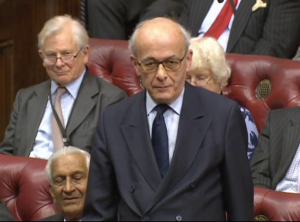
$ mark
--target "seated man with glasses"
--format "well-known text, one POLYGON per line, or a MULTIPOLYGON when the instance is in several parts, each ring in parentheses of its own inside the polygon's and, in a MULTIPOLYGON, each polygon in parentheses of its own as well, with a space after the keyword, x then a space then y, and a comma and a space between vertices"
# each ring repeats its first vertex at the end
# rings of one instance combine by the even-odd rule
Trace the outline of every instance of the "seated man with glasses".
MULTIPOLYGON (((186 80, 192 85, 197 87, 201 87, 216 93, 222 94, 222 88, 227 86, 231 73, 231 69, 226 61, 225 52, 222 47, 217 41, 217 40, 211 37, 202 37, 198 38, 193 38, 191 41, 190 48, 193 52, 193 59, 190 70, 187 74, 186 80)), ((248 159, 250 160, 256 147, 258 143, 258 131, 251 113, 250 111, 243 107, 239 107, 242 113, 246 124, 248 135, 248 152, 247 150, 248 159)))
POLYGON ((193 52, 189 50, 190 34, 179 24, 167 18, 161 17, 141 22, 135 30, 129 42, 129 47, 131 51, 131 61, 146 90, 109 107, 104 112, 99 122, 92 152, 86 200, 82 221, 108 221, 112 220, 129 221, 226 221, 226 212, 230 221, 253 220, 253 188, 250 167, 247 157, 247 134, 244 120, 237 103, 225 97, 191 85, 186 82, 186 72, 190 70, 193 52))
POLYGON ((90 152, 92 148, 92 143, 98 119, 104 108, 121 100, 126 97, 126 93, 115 86, 97 77, 91 75, 88 71, 86 64, 88 60, 89 54, 88 36, 86 31, 79 21, 73 19, 69 16, 57 16, 46 22, 38 37, 39 54, 50 80, 44 82, 39 84, 19 91, 16 97, 13 110, 10 121, 5 133, 5 137, 3 141, 0 145, 0 153, 14 155, 48 159, 51 154, 55 151, 71 144, 86 151, 90 152))

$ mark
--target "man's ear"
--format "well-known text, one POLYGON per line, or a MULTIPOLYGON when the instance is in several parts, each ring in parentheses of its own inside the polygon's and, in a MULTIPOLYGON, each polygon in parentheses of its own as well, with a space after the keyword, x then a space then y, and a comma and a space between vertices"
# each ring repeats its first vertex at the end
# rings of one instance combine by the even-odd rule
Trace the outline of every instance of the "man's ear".
POLYGON ((55 195, 54 195, 51 184, 49 184, 49 191, 51 196, 53 200, 53 203, 56 203, 55 195))
POLYGON ((186 72, 189 72, 190 70, 190 69, 192 62, 193 52, 190 48, 187 53, 186 62, 187 66, 186 64, 186 72))
POLYGON ((130 58, 132 65, 136 72, 139 77, 141 75, 140 72, 139 66, 137 62, 135 57, 132 55, 131 54, 130 58))
POLYGON ((42 50, 38 50, 38 53, 41 59, 42 61, 43 59, 43 55, 42 50))
MULTIPOLYGON (((38 53, 42 61, 43 61, 43 54, 42 50, 38 50, 38 53)), ((43 62, 43 66, 46 66, 44 64, 43 62)))
POLYGON ((82 51, 83 51, 82 54, 83 52, 84 60, 84 64, 87 64, 89 57, 89 51, 90 47, 88 45, 84 47, 82 51))

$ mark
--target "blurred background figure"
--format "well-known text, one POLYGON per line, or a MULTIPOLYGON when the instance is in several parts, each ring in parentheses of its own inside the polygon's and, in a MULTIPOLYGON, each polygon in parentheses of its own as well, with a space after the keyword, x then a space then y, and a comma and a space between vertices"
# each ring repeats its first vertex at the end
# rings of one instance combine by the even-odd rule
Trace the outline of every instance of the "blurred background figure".
POLYGON ((192 32, 192 36, 197 37, 207 36, 216 38, 226 52, 233 53, 247 54, 266 55, 283 58, 293 58, 299 46, 300 32, 300 0, 206 0, 185 0, 186 7, 180 19, 183 25, 192 32))
POLYGON ((88 26, 90 37, 94 38, 113 39, 128 39, 132 32, 136 24, 140 21, 151 18, 158 17, 168 16, 176 19, 179 17, 184 7, 184 0, 87 0, 86 2, 87 10, 88 26))
MULTIPOLYGON (((226 63, 225 53, 223 49, 216 39, 209 37, 200 37, 191 39, 190 49, 193 50, 193 57, 190 71, 187 74, 186 80, 191 84, 198 87, 202 87, 215 93, 222 94, 222 88, 227 86, 231 73, 230 66, 226 63)), ((248 149, 247 154, 249 159, 252 157, 254 150, 258 143, 258 131, 251 113, 250 111, 243 107, 239 107, 244 117, 247 129, 248 135, 248 149)))

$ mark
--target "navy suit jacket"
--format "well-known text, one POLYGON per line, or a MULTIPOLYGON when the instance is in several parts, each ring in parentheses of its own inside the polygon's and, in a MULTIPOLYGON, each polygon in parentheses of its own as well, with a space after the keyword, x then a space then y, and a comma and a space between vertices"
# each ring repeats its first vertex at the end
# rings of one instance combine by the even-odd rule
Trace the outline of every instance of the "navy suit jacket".
POLYGON ((96 134, 96 139, 92 150, 88 186, 83 221, 100 220, 116 220, 118 215, 120 220, 215 220, 225 220, 225 211, 227 211, 229 220, 253 220, 253 187, 249 163, 247 157, 247 136, 245 123, 238 105, 233 101, 204 89, 194 87, 186 83, 178 130, 178 134, 174 154, 167 173, 162 181, 152 148, 147 118, 145 100, 146 91, 140 93, 106 109, 99 124, 96 134))

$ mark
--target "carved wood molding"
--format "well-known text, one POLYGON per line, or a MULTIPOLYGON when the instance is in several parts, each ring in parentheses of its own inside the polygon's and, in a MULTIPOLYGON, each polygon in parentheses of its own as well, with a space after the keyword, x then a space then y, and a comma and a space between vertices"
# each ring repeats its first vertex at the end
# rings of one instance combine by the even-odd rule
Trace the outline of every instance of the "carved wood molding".
MULTIPOLYGON (((8 40, 0 42, 0 48, 4 48, 10 46, 14 44, 13 40, 9 39, 11 40, 8 40)), ((0 0, 0 4, 1 4, 1 0, 0 0)))

